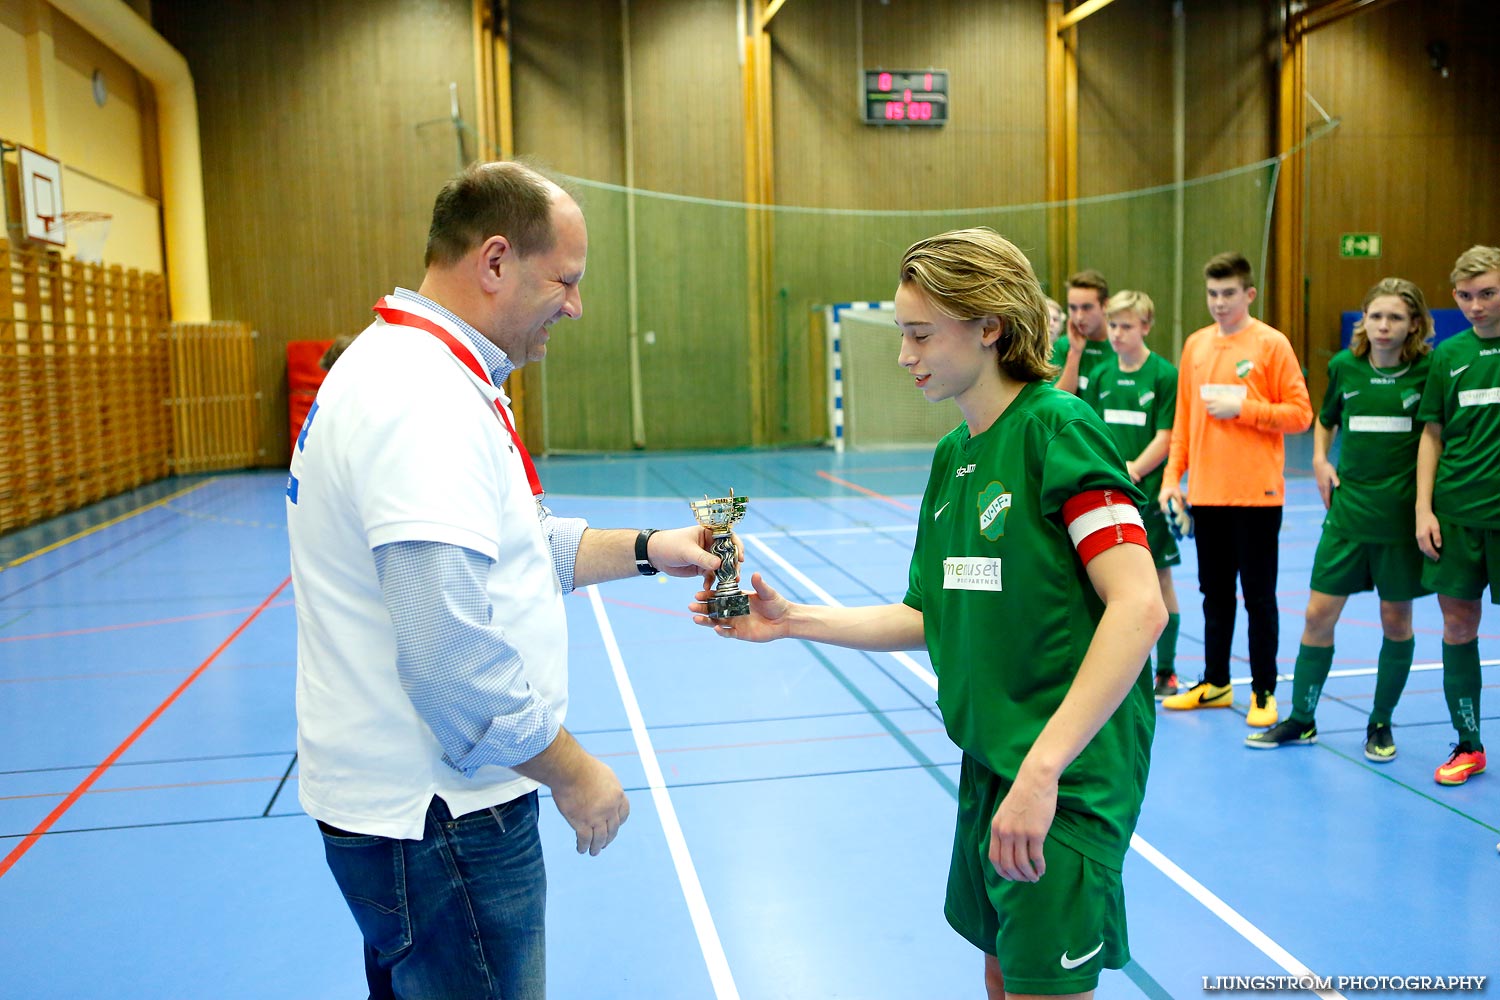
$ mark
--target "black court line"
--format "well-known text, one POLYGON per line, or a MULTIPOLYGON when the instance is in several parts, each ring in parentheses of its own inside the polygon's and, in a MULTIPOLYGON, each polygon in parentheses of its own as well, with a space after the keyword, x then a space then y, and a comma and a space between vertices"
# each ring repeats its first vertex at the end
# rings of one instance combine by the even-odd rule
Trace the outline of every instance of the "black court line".
MULTIPOLYGON (((231 754, 209 755, 141 760, 117 761, 112 768, 120 768, 140 766, 153 766, 167 764, 207 762, 268 757, 279 757, 295 751, 275 750, 231 754)), ((66 771, 91 770, 100 765, 98 761, 84 764, 66 765, 0 771, 0 776, 34 774, 66 771)))
POLYGON ((297 762, 297 754, 294 752, 280 781, 271 796, 262 814, 263 818, 269 816, 272 808, 288 780, 297 762))

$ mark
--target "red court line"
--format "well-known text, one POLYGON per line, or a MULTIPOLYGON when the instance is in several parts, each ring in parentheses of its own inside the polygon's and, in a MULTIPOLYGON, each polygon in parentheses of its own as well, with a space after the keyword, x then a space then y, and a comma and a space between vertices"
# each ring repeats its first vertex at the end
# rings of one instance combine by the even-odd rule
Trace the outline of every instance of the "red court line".
POLYGON ((915 509, 909 505, 854 483, 832 475, 821 469, 815 471, 818 476, 904 510, 911 511, 915 509))
POLYGON ((206 670, 223 651, 227 649, 292 581, 288 575, 249 615, 153 712, 148 715, 124 741, 102 762, 9 853, 0 862, 0 879, 4 876, 31 848, 154 723, 206 670))
MULTIPOLYGON (((241 613, 252 609, 243 607, 218 610, 188 615, 53 632, 45 633, 0 637, 0 643, 49 639, 155 626, 192 621, 241 613)), ((287 601, 273 607, 293 607, 293 602, 287 601)))

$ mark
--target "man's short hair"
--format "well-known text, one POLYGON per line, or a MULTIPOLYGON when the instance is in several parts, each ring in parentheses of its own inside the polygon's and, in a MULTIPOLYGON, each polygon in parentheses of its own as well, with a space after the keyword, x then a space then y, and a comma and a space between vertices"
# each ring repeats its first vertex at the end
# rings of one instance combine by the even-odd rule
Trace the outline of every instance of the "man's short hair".
POLYGON ((1102 273, 1094 269, 1085 269, 1075 273, 1068 278, 1066 284, 1068 288, 1090 289, 1096 292, 1101 307, 1109 299, 1109 287, 1107 281, 1102 273))
POLYGON ((1236 251, 1221 253, 1211 257, 1204 267, 1205 279, 1223 280, 1233 278, 1239 279, 1244 289, 1255 288, 1252 265, 1242 253, 1236 251))
POLYGON ((520 256, 549 251, 555 242, 550 213, 556 184, 529 165, 515 162, 473 163, 445 184, 435 200, 426 249, 425 266, 452 266, 492 236, 503 235, 520 256))
POLYGON ((1104 313, 1107 318, 1125 312, 1134 312, 1146 326, 1151 325, 1154 319, 1154 304, 1151 298, 1144 292, 1126 289, 1118 292, 1109 299, 1104 307, 1104 313))
POLYGON ((1475 245, 1459 256, 1450 275, 1450 282, 1455 285, 1461 280, 1477 277, 1491 271, 1500 272, 1500 248, 1482 245, 1475 245))

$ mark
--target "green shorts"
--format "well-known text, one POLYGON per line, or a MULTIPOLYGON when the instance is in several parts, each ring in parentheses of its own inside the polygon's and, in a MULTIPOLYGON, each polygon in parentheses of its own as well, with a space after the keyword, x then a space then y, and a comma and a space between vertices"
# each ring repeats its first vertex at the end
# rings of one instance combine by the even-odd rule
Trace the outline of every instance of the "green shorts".
POLYGON ((1095 990, 1103 968, 1122 968, 1130 959, 1121 874, 1080 854, 1049 835, 1043 847, 1046 872, 1037 883, 1003 881, 988 860, 991 820, 1010 784, 965 754, 961 766, 958 813, 944 916, 959 933, 987 954, 996 955, 1008 993, 1065 994, 1095 990))
POLYGON ((1334 528, 1324 527, 1315 555, 1310 587, 1313 591, 1336 596, 1346 596, 1374 589, 1382 601, 1405 602, 1432 593, 1431 589, 1423 586, 1423 565, 1426 561, 1416 543, 1415 538, 1384 544, 1352 540, 1334 528))
POLYGON ((1492 604, 1500 605, 1500 530, 1469 526, 1446 520, 1438 516, 1442 542, 1439 561, 1424 560, 1422 584, 1441 595, 1466 600, 1479 600, 1488 585, 1492 604))
POLYGON ((1148 543, 1152 552, 1155 565, 1158 569, 1179 565, 1181 561, 1181 556, 1177 542, 1170 530, 1165 516, 1157 505, 1150 504, 1142 509, 1142 515, 1146 530, 1148 543))

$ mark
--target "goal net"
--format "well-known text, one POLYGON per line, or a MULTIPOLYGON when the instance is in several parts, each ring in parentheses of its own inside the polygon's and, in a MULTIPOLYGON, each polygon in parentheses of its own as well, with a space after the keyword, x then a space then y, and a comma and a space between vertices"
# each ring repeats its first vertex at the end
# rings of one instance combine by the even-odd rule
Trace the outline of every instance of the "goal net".
POLYGON ((933 445, 963 419, 952 399, 930 404, 913 384, 912 377, 897 362, 900 340, 894 321, 893 303, 876 303, 850 303, 827 307, 826 318, 830 350, 829 367, 831 375, 830 420, 835 446, 868 449, 933 445))

